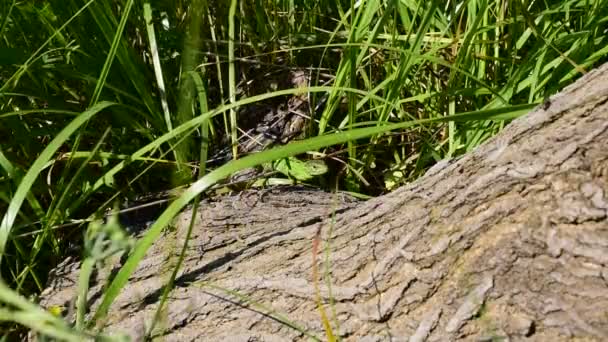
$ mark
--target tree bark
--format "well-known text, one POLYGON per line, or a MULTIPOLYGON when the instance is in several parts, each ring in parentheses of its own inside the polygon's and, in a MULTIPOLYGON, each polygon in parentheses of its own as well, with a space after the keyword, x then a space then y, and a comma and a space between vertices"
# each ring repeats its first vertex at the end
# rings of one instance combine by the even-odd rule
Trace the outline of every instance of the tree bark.
MULTIPOLYGON (((203 201, 185 262, 153 337, 165 340, 286 341, 308 339, 329 340, 323 322, 330 322, 332 333, 346 341, 379 341, 518 340, 608 340, 608 103, 608 63, 588 74, 530 114, 515 121, 487 143, 459 159, 441 163, 416 182, 384 196, 361 202, 342 194, 331 194, 300 188, 267 190, 203 201), (322 240, 317 253, 313 252, 318 231, 322 240), (317 304, 322 303, 327 320, 323 319, 317 304), (319 272, 312 270, 314 257, 319 272)), ((160 294, 176 260, 191 213, 186 211, 152 248, 112 307, 104 331, 121 331, 140 339, 155 312, 160 294)), ((79 262, 67 261, 55 270, 41 305, 69 307, 75 297, 79 262)), ((88 296, 93 309, 98 305, 102 288, 112 271, 121 266, 117 257, 106 272, 99 272, 88 296)))

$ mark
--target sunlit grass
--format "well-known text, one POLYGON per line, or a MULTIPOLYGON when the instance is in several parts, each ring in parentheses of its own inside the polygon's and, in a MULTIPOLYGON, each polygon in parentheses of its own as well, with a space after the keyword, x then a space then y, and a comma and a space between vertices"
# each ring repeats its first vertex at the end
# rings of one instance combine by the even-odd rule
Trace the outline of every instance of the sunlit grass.
MULTIPOLYGON (((376 196, 415 180, 437 161, 468 152, 501 130, 510 121, 607 59, 608 1, 520 2, 478 0, 450 2, 420 1, 225 1, 159 2, 56 0, 42 2, 3 1, 0 7, 0 203, 3 219, 0 228, 0 271, 5 282, 24 297, 42 291, 49 269, 66 256, 69 245, 79 244, 86 225, 56 228, 73 220, 92 221, 125 197, 192 184, 167 210, 144 237, 108 289, 95 317, 101 319, 159 232, 184 206, 215 184, 242 169, 284 157, 316 150, 327 157, 331 171, 326 176, 341 190, 376 196), (303 89, 282 89, 289 70, 306 70, 309 74, 310 123, 304 140, 261 153, 237 157, 234 143, 244 138, 238 127, 243 110, 254 104, 273 104, 300 93, 303 89), (213 152, 229 145, 236 160, 224 165, 207 163, 213 152)), ((28 322, 3 315, 2 320, 23 324, 28 322)), ((80 316, 78 327, 86 330, 85 317, 80 316)), ((47 327, 28 326, 48 333, 47 327)), ((7 310, 22 310, 10 304, 7 310)))

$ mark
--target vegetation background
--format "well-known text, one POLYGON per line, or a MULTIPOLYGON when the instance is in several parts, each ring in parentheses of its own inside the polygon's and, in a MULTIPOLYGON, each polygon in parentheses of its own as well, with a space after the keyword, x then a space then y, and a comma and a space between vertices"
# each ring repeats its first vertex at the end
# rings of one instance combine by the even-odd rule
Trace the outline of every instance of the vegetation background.
MULTIPOLYGON (((91 322, 84 322, 85 307, 80 306, 75 328, 29 302, 44 288, 49 270, 68 255, 84 256, 91 266, 118 251, 135 246, 131 265, 136 264, 147 244, 133 241, 112 221, 104 225, 97 220, 117 204, 135 196, 198 182, 180 198, 183 205, 238 170, 295 154, 302 159, 323 158, 332 171, 315 181, 318 186, 349 191, 364 196, 377 196, 416 179, 436 162, 466 153, 500 131, 509 120, 521 115, 608 58, 608 0, 541 1, 473 0, 438 1, 398 0, 239 0, 222 1, 66 0, 32 1, 0 0, 0 212, 3 216, 0 228, 1 320, 5 321, 5 337, 22 337, 23 326, 66 340, 83 336, 91 322), (215 162, 212 157, 243 136, 237 117, 253 105, 266 104, 307 92, 311 120, 304 140, 228 162, 228 157, 215 162), (309 88, 285 88, 283 80, 294 70, 305 70, 310 77, 309 88)), ((108 289, 107 307, 128 277, 127 271, 108 289)), ((86 291, 86 267, 81 288, 86 291)), ((94 318, 104 317, 104 305, 94 318)))

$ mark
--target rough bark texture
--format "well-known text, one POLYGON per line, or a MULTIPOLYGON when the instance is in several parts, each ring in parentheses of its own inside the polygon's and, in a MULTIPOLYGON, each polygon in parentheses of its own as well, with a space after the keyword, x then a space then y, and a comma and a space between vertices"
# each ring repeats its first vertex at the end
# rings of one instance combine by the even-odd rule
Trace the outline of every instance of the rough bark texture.
MULTIPOLYGON (((532 113, 511 123, 502 133, 467 156, 434 167, 422 179, 385 196, 362 202, 336 195, 302 189, 287 192, 279 189, 204 202, 188 257, 154 336, 167 340, 283 341, 309 339, 309 334, 321 340, 327 339, 315 297, 315 281, 334 333, 346 341, 421 341, 526 339, 544 341, 571 340, 608 340, 608 102, 608 64, 581 79, 532 113), (312 279, 313 241, 318 228, 329 251, 329 265, 322 264, 327 256, 322 249, 318 257, 320 279, 312 279), (337 213, 332 227, 331 212, 337 213), (328 278, 322 278, 327 266, 328 278)), ((181 215, 174 231, 169 231, 156 243, 113 306, 105 331, 123 331, 137 338, 156 311, 158 297, 176 259, 190 213, 181 215)), ((58 268, 42 301, 43 305, 68 305, 74 297, 78 263, 68 262, 58 268)), ((98 304, 101 285, 91 288, 90 297, 93 308, 98 304)), ((98 272, 97 284, 103 284, 109 272, 98 272)))

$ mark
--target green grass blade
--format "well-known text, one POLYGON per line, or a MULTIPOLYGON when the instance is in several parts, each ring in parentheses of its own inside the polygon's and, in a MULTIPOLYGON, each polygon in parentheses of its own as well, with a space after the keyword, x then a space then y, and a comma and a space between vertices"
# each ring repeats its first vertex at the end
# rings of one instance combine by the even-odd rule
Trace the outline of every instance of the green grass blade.
MULTIPOLYGON (((332 90, 337 87, 318 86, 312 87, 293 88, 245 98, 234 103, 219 107, 209 112, 203 114, 175 128, 170 132, 163 135, 147 145, 141 148, 131 155, 132 159, 142 158, 145 154, 158 148, 163 144, 195 128, 200 125, 205 121, 210 119, 233 108, 281 96, 299 94, 304 91, 311 92, 327 92, 332 90)), ((96 181, 87 193, 92 193, 105 184, 104 179, 112 177, 122 170, 127 165, 128 161, 122 161, 104 174, 100 179, 96 181)), ((341 91, 347 92, 351 91, 363 96, 369 95, 366 91, 344 87, 336 88, 341 91)), ((373 95, 369 97, 380 102, 384 102, 383 98, 373 95)))
POLYGON ((117 51, 121 43, 121 38, 123 33, 134 1, 132 0, 128 0, 126 5, 120 22, 116 31, 107 57, 98 80, 94 91, 91 100, 90 105, 96 104, 98 100, 105 85, 106 80, 113 62, 116 56, 117 51))
POLYGON ((149 2, 145 2, 143 6, 144 19, 146 23, 146 26, 152 59, 155 75, 159 91, 160 98, 167 128, 170 131, 172 127, 170 112, 167 100, 167 92, 165 86, 158 50, 154 27, 152 20, 152 9, 149 2))
MULTIPOLYGON (((146 334, 148 338, 152 335, 155 325, 159 320, 170 292, 173 288, 175 280, 180 269, 187 252, 189 239, 194 228, 197 215, 200 198, 198 195, 194 200, 194 203, 188 229, 176 264, 174 267, 168 282, 165 285, 153 319, 146 334)), ((199 159, 200 165, 198 176, 199 179, 206 174, 206 165, 208 154, 208 119, 201 124, 201 135, 202 139, 199 159)), ((189 75, 193 80, 196 87, 199 100, 199 106, 202 112, 208 112, 207 101, 207 97, 206 88, 199 74, 195 72, 190 72, 189 75)))
MULTIPOLYGON (((235 62, 236 64, 235 55, 235 49, 234 44, 236 39, 235 32, 235 23, 237 0, 231 0, 228 17, 228 58, 229 76, 228 74, 229 88, 229 93, 230 103, 233 104, 236 102, 236 79, 235 62)), ((237 127, 236 112, 237 108, 235 107, 230 109, 231 141, 232 151, 232 156, 235 160, 238 156, 238 146, 237 127)))
POLYGON ((113 103, 104 101, 97 104, 84 112, 69 123, 48 145, 37 158, 23 178, 2 220, 0 227, 0 262, 1 262, 12 227, 23 202, 41 171, 61 146, 68 140, 70 136, 95 115, 101 111, 113 105, 113 103))

